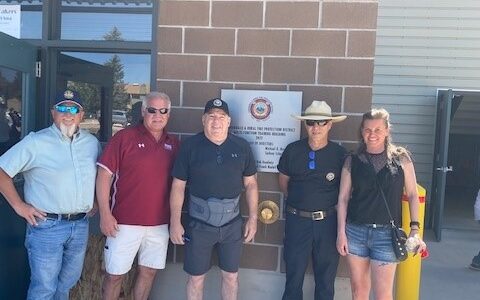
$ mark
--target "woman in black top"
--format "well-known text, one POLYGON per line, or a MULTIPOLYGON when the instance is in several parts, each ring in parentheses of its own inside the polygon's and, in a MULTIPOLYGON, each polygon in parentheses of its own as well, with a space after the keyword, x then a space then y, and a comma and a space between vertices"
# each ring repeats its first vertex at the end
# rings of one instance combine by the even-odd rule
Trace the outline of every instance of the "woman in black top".
MULTIPOLYGON (((418 216, 419 204, 414 167, 407 149, 391 144, 389 114, 385 109, 373 109, 363 115, 360 130, 360 145, 356 153, 347 158, 342 171, 338 204, 338 225, 337 248, 341 256, 347 256, 347 260, 351 273, 351 280, 353 299, 358 300, 368 300, 372 282, 375 299, 393 299, 393 288, 396 266, 398 262, 393 251, 391 236, 390 218, 386 208, 384 199, 379 191, 379 186, 383 191, 393 218, 396 224, 401 224, 401 200, 404 188, 409 202, 411 225, 410 236, 415 236, 419 229, 418 216)), ((415 251, 420 252, 426 248, 425 243, 417 236, 420 244, 415 251)))

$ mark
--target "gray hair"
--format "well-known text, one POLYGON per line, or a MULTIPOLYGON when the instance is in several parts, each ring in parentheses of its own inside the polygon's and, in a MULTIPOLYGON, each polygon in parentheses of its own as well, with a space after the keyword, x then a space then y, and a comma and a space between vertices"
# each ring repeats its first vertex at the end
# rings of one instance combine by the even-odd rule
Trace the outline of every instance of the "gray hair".
POLYGON ((154 91, 147 94, 142 101, 142 108, 144 109, 148 106, 148 102, 151 100, 156 99, 162 99, 168 102, 168 109, 172 108, 171 107, 171 102, 170 98, 167 94, 162 92, 158 92, 154 91))

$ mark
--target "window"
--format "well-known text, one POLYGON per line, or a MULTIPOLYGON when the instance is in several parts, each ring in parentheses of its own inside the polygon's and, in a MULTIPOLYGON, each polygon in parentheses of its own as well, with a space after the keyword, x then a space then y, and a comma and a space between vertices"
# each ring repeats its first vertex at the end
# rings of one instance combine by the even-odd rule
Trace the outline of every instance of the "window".
POLYGON ((0 156, 4 153, 16 143, 20 140, 22 123, 21 119, 22 113, 22 73, 18 71, 10 69, 0 66, 0 156))
POLYGON ((61 52, 57 73, 57 82, 64 82, 67 87, 77 91, 84 102, 85 116, 81 126, 102 139, 104 135, 110 136, 132 123, 138 122, 138 117, 132 114, 132 107, 138 102, 142 101, 144 97, 150 90, 150 54, 144 54, 106 53, 84 52, 61 52), (102 116, 102 111, 112 111, 111 116, 102 116), (103 124, 112 124, 107 129, 103 124))
POLYGON ((24 111, 28 122, 24 122, 23 130, 38 130, 51 124, 50 108, 57 93, 64 90, 68 87, 77 90, 85 100, 86 119, 81 125, 97 135, 100 140, 105 142, 116 132, 129 124, 138 122, 140 117, 137 112, 138 103, 150 90, 150 85, 156 83, 152 78, 156 70, 151 65, 155 57, 154 33, 156 10, 160 2, 149 0, 57 0, 53 1, 31 0, 0 0, 0 5, 13 5, 14 12, 21 8, 21 32, 20 37, 38 48, 37 59, 41 60, 41 76, 38 80, 35 103, 24 103, 24 111), (35 111, 30 111, 28 107, 35 107, 35 111))
POLYGON ((61 39, 86 40, 108 40, 131 41, 151 41, 152 31, 152 1, 115 1, 98 3, 101 1, 62 1, 61 26, 61 39), (86 29, 88 23, 88 31, 86 29))

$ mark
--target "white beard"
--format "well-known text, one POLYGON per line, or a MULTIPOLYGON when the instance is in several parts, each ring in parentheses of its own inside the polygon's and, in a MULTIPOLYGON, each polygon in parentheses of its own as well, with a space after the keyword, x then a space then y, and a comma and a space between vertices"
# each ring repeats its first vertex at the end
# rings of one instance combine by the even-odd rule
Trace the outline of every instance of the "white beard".
POLYGON ((77 126, 74 124, 69 126, 65 125, 62 123, 60 123, 60 130, 63 135, 71 139, 77 130, 77 126))

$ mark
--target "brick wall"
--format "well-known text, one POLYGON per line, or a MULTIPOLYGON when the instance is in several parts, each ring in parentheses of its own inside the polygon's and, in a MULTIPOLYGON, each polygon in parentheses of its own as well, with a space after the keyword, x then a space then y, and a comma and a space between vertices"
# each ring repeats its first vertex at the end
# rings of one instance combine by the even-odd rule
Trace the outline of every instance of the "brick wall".
MULTIPOLYGON (((349 148, 355 148, 356 135, 361 113, 369 109, 371 104, 377 12, 377 1, 221 1, 210 0, 186 1, 168 1, 160 1, 159 7, 157 79, 157 89, 169 93, 174 108, 169 125, 169 131, 179 134, 182 138, 202 130, 201 119, 204 103, 209 99, 219 96, 222 88, 303 91, 303 109, 314 100, 327 100, 335 113, 348 114, 347 120, 334 126, 330 137, 349 148)), ((283 271, 283 263, 281 259, 284 218, 269 226, 260 224, 254 243, 245 246, 242 261, 242 267, 278 271, 283 271)), ((278 189, 277 174, 259 172, 260 201, 273 200, 282 207, 282 196, 278 189)), ((169 260, 182 261, 184 250, 178 247, 169 252, 169 260)))

